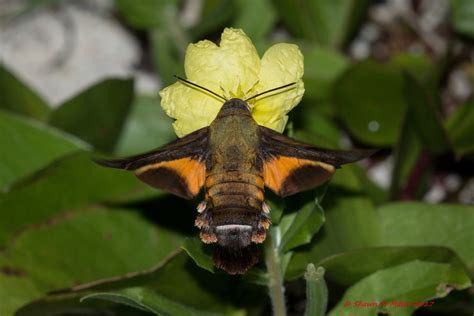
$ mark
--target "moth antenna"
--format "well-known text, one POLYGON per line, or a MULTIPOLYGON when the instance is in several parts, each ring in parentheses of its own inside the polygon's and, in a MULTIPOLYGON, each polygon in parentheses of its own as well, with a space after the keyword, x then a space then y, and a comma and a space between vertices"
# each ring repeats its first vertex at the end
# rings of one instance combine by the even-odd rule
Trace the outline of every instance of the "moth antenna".
POLYGON ((293 83, 285 84, 285 85, 270 89, 263 92, 257 94, 251 97, 244 100, 246 102, 250 100, 258 97, 265 94, 281 89, 292 86, 296 84, 296 82, 291 82, 293 83))
POLYGON ((183 78, 176 75, 173 76, 178 79, 178 80, 188 84, 195 87, 199 88, 206 91, 219 98, 225 100, 223 101, 228 101, 228 99, 223 96, 220 95, 216 93, 209 89, 197 84, 187 80, 183 78))

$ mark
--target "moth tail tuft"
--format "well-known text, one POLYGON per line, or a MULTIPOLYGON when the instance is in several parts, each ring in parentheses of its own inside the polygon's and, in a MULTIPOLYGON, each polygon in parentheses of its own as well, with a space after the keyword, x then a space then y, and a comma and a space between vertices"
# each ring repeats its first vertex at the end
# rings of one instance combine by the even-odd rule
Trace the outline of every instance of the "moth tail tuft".
POLYGON ((241 248, 236 248, 224 247, 217 245, 214 249, 213 256, 213 260, 216 267, 223 270, 232 275, 239 274, 244 274, 258 262, 260 254, 260 249, 254 244, 249 245, 249 246, 241 248))

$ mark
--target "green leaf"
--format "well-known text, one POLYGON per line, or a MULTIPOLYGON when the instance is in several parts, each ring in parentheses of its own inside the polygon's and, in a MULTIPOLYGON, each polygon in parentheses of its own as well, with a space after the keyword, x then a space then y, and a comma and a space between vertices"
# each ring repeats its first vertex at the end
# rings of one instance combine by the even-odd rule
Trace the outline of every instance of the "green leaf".
POLYGON ((438 154, 448 149, 449 145, 446 133, 442 124, 440 115, 436 110, 433 103, 428 97, 422 86, 408 73, 404 73, 404 90, 408 106, 408 110, 407 115, 412 117, 412 123, 417 133, 417 134, 425 148, 432 153, 438 154))
POLYGON ((426 301, 432 305, 433 299, 446 296, 452 288, 460 290, 470 286, 470 281, 466 274, 449 264, 435 263, 416 260, 404 264, 378 271, 361 280, 347 290, 340 302, 331 312, 329 315, 376 315, 378 312, 387 313, 391 315, 410 315, 416 308, 416 303, 422 303, 426 301), (358 301, 371 303, 377 302, 386 306, 360 307, 355 305, 358 301), (405 302, 412 303, 407 306, 392 306, 398 302, 405 302))
POLYGON ((49 295, 26 305, 19 309, 15 314, 15 316, 26 316, 49 315, 109 315, 132 316, 149 316, 149 312, 141 312, 138 310, 128 306, 101 300, 96 300, 80 301, 80 298, 74 295, 62 295, 49 295))
POLYGON ((207 247, 198 237, 186 238, 184 245, 182 247, 198 266, 212 273, 216 272, 212 259, 212 255, 207 247))
MULTIPOLYGON (((170 311, 180 307, 183 312, 198 311, 206 311, 206 313, 213 313, 231 315, 239 315, 236 309, 233 305, 232 300, 238 301, 239 294, 236 279, 225 274, 214 274, 197 267, 185 253, 181 252, 153 271, 132 277, 106 283, 96 286, 84 287, 89 293, 86 298, 96 294, 113 296, 120 295, 122 301, 127 300, 148 308, 152 308, 168 315, 180 315, 182 314, 170 311), (139 298, 138 293, 145 294, 139 298)), ((241 309, 245 302, 239 301, 238 305, 241 309)))
POLYGON ((305 94, 305 99, 307 98, 319 100, 329 100, 332 92, 333 85, 336 80, 350 65, 347 59, 341 54, 334 50, 318 46, 316 46, 304 52, 305 68, 304 74, 305 94))
POLYGON ((45 120, 50 112, 49 106, 33 91, 19 80, 10 72, 1 65, 0 66, 0 109, 5 109, 11 111, 40 120, 45 120))
MULTIPOLYGON (((324 223, 325 219, 324 212, 318 201, 318 197, 316 200, 312 200, 301 208, 289 214, 283 216, 279 224, 281 232, 281 240, 279 246, 279 251, 283 254, 293 248, 309 243, 312 239, 315 233, 317 233, 324 223)), ((314 195, 312 191, 310 195, 314 195)))
POLYGON ((377 271, 417 260, 436 263, 449 264, 458 271, 461 275, 465 275, 466 271, 466 267, 457 254, 449 248, 436 246, 385 246, 381 247, 370 247, 355 249, 333 255, 325 258, 318 263, 326 269, 326 278, 343 286, 349 286, 377 271))
POLYGON ((405 113, 406 103, 402 90, 403 86, 403 78, 401 72, 395 67, 389 64, 382 64, 369 60, 354 65, 346 72, 334 86, 334 100, 340 117, 350 131, 360 140, 373 146, 388 146, 394 144, 398 138, 400 126, 405 113))
POLYGON ((200 40, 207 34, 215 33, 220 34, 223 28, 227 26, 235 15, 238 8, 236 1, 232 0, 202 0, 202 6, 200 20, 190 31, 192 39, 196 40, 200 40))
POLYGON ((138 1, 132 0, 115 0, 116 7, 119 12, 131 26, 141 29, 147 29, 156 27, 161 25, 163 18, 164 12, 173 8, 177 4, 177 0, 142 0, 138 1))
POLYGON ((141 183, 130 173, 119 170, 114 170, 101 167, 92 162, 89 153, 78 153, 64 158, 54 163, 34 177, 25 180, 25 183, 6 194, 0 197, 0 246, 5 244, 9 238, 17 232, 40 221, 45 221, 53 216, 58 216, 68 211, 106 200, 111 201, 124 201, 151 196, 157 192, 141 183))
POLYGON ((37 299, 51 291, 101 279, 113 277, 134 271, 140 271, 151 267, 177 249, 182 241, 179 235, 164 229, 157 229, 140 216, 131 211, 95 208, 77 212, 69 212, 62 216, 31 226, 20 233, 0 254, 0 276, 5 282, 0 282, 0 293, 23 292, 21 296, 5 295, 0 306, 0 313, 7 316, 12 315, 15 310, 29 301, 37 299))
POLYGON ((341 47, 351 34, 355 31, 355 27, 358 23, 360 19, 365 13, 367 7, 368 1, 364 0, 339 0, 327 1, 323 0, 305 1, 296 1, 274 0, 274 3, 287 27, 297 36, 306 38, 326 46, 341 47))
POLYGON ((424 54, 404 53, 398 53, 390 59, 390 63, 407 72, 412 76, 427 89, 429 88, 436 89, 435 77, 437 68, 433 61, 429 56, 424 54))
POLYGON ((265 37, 272 29, 277 20, 276 12, 270 0, 262 0, 258 1, 248 0, 235 0, 238 7, 237 14, 232 25, 235 28, 240 28, 244 30, 247 35, 258 48, 262 48, 260 44, 263 44, 265 37))
POLYGON ((13 182, 25 177, 38 170, 44 167, 53 161, 72 152, 87 148, 86 144, 75 138, 42 124, 38 121, 23 117, 5 111, 0 111, 0 146, 2 149, 2 158, 0 164, 0 191, 7 191, 13 182))
POLYGON ((225 315, 223 314, 212 313, 200 311, 196 309, 171 300, 157 293, 151 289, 138 287, 136 288, 129 288, 109 293, 105 292, 101 293, 96 293, 88 295, 82 298, 82 300, 97 299, 107 300, 112 302, 126 305, 145 311, 160 315, 205 316, 225 315))
MULTIPOLYGON (((390 189, 392 198, 396 198, 402 196, 403 191, 408 185, 410 180, 410 176, 414 170, 422 152, 423 147, 422 142, 417 132, 415 124, 417 124, 414 117, 410 115, 410 111, 407 111, 401 127, 401 134, 394 150, 395 161, 392 173, 391 187, 390 189)), ((415 198, 416 194, 410 197, 415 198)), ((406 192, 411 194, 413 192, 406 192)), ((418 180, 419 176, 415 179, 418 180)))
POLYGON ((308 264, 304 277, 306 281, 306 301, 305 316, 322 316, 326 315, 327 304, 328 300, 328 291, 326 283, 324 279, 324 275, 325 271, 323 267, 318 267, 317 270, 313 264, 308 264))
POLYGON ((450 140, 453 145, 455 153, 459 156, 463 156, 474 152, 474 137, 471 136, 474 135, 474 124, 471 123, 474 122, 474 100, 470 100, 470 101, 463 105, 459 106, 446 122, 445 126, 450 140))
POLYGON ((450 17, 451 23, 454 29, 458 32, 471 38, 474 38, 474 3, 469 0, 451 0, 450 3, 451 14, 450 17))
POLYGON ((308 109, 302 109, 297 113, 298 119, 304 130, 296 130, 293 137, 304 142, 320 147, 338 149, 338 144, 341 138, 341 130, 329 116, 323 113, 316 108, 312 108, 308 109))
POLYGON ((136 96, 133 105, 131 112, 126 121, 117 145, 116 155, 121 156, 126 156, 141 153, 160 147, 176 138, 172 125, 172 120, 164 112, 160 106, 159 98, 147 96, 136 96))
POLYGON ((2 304, 0 304, 0 312, 5 316, 13 316, 15 311, 21 306, 26 303, 36 298, 40 297, 45 294, 41 290, 37 288, 32 280, 6 274, 7 273, 0 272, 0 294, 2 298, 2 304))
POLYGON ((151 44, 152 57, 155 68, 159 74, 161 79, 165 85, 170 85, 176 81, 175 75, 183 73, 183 63, 185 51, 185 44, 177 41, 175 36, 170 32, 169 27, 163 27, 161 28, 157 28, 151 31, 149 36, 151 44))
POLYGON ((378 216, 371 201, 363 192, 358 178, 350 166, 344 166, 342 169, 337 171, 330 183, 322 205, 324 206, 326 220, 325 224, 310 244, 294 250, 294 254, 288 268, 286 278, 292 279, 302 276, 308 263, 313 262, 317 263, 324 258, 347 250, 378 245, 381 235, 378 216))
POLYGON ((387 204, 378 209, 381 220, 381 228, 384 233, 381 244, 397 246, 398 245, 410 246, 435 245, 444 246, 454 250, 467 265, 474 276, 474 243, 470 242, 474 239, 474 207, 470 206, 446 204, 434 205, 415 202, 407 203, 399 203, 387 204))
POLYGON ((133 95, 133 80, 111 79, 101 82, 89 88, 78 95, 67 101, 52 113, 50 117, 50 124, 78 137, 91 144, 96 148, 103 151, 110 152, 114 149, 131 104, 133 95))

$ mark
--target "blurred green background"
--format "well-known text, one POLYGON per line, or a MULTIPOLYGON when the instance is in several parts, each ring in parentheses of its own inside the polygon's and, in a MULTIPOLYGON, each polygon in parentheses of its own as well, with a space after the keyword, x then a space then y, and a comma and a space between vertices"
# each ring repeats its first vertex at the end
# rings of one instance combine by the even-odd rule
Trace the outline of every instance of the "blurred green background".
POLYGON ((283 200, 270 196, 274 231, 282 236, 276 248, 285 282, 288 315, 303 315, 307 300, 303 275, 308 262, 326 268, 329 315, 473 315, 474 291, 470 282, 474 277, 474 0, 258 0, 113 0, 32 0, 28 1, 4 0, 0 2, 0 315, 199 315, 272 315, 267 287, 272 280, 263 261, 243 277, 229 276, 212 268, 208 249, 199 242, 194 222, 196 201, 187 202, 144 186, 129 173, 97 167, 89 158, 100 155, 119 156, 135 154, 161 146, 175 138, 170 119, 161 111, 158 90, 174 81, 173 74, 182 75, 186 45, 206 38, 217 42, 224 27, 242 28, 253 41, 260 55, 275 42, 297 43, 305 57, 305 94, 302 102, 291 113, 286 133, 301 140, 327 148, 369 147, 382 149, 373 158, 340 169, 326 187, 283 200), (345 307, 344 302, 417 302, 434 300, 432 307, 345 307))

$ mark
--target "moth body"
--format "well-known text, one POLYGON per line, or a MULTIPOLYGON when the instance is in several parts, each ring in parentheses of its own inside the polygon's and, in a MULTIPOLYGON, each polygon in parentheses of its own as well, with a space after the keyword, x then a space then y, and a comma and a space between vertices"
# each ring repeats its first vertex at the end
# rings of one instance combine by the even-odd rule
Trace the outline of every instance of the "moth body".
POLYGON ((271 224, 268 215, 263 212, 264 189, 263 170, 263 163, 258 154, 259 139, 258 134, 258 126, 252 117, 245 102, 239 99, 232 99, 224 103, 217 117, 209 127, 209 153, 206 163, 206 178, 204 186, 206 210, 197 217, 196 224, 201 230, 200 237, 204 243, 217 243, 214 254, 214 260, 217 266, 226 270, 231 273, 241 273, 248 269, 234 264, 243 260, 234 257, 236 253, 243 253, 247 256, 255 257, 252 262, 257 260, 258 254, 257 248, 252 247, 252 243, 260 243, 264 241, 266 228, 271 224), (231 258, 226 254, 232 254, 231 258))
POLYGON ((139 179, 150 185, 186 199, 196 197, 200 191, 204 190, 204 201, 198 204, 195 224, 200 230, 200 238, 205 243, 214 244, 213 260, 216 266, 231 274, 243 274, 258 262, 260 252, 257 245, 265 241, 266 231, 270 227, 269 207, 264 201, 265 188, 269 188, 277 194, 284 197, 316 187, 329 179, 340 165, 359 160, 371 155, 374 151, 370 150, 345 151, 321 149, 294 140, 257 124, 253 118, 246 102, 240 99, 232 99, 225 102, 211 125, 198 130, 159 149, 129 158, 114 160, 96 160, 99 164, 109 167, 133 170, 139 179))

